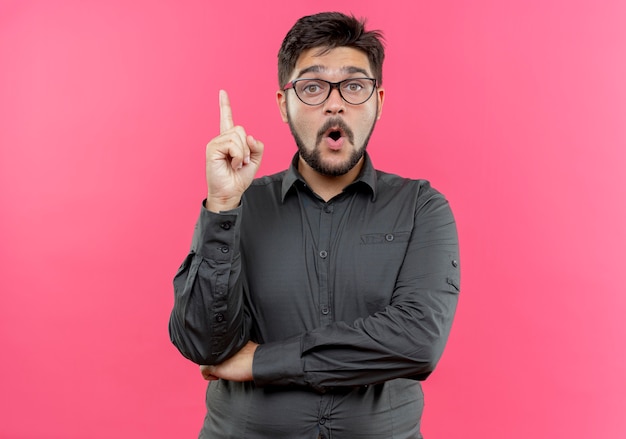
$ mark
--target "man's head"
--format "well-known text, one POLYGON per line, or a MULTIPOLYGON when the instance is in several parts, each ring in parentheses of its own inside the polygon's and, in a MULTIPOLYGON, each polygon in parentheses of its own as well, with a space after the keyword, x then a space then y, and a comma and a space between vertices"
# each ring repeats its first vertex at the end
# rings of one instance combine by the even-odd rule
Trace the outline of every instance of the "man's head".
POLYGON ((338 13, 323 13, 301 18, 288 33, 284 40, 279 53, 279 75, 280 89, 276 95, 283 120, 288 123, 299 150, 301 172, 311 170, 320 175, 329 176, 351 175, 358 171, 366 147, 376 122, 381 115, 384 93, 381 87, 384 53, 380 31, 365 31, 363 21, 338 13))
POLYGON ((339 47, 349 47, 357 49, 365 53, 369 60, 371 70, 379 86, 382 85, 382 70, 384 58, 384 50, 382 32, 365 30, 365 21, 337 12, 325 12, 300 18, 287 34, 284 39, 278 54, 278 77, 280 89, 284 87, 293 71, 299 57, 305 50, 315 48, 330 50, 339 47))

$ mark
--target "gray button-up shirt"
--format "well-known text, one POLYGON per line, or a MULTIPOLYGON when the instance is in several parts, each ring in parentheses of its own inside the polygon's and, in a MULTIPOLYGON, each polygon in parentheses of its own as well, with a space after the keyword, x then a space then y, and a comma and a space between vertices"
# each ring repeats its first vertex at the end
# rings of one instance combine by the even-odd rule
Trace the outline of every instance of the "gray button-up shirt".
POLYGON ((249 339, 260 343, 253 360, 253 382, 240 383, 221 380, 210 383, 207 392, 207 413, 201 437, 220 438, 419 438, 423 396, 419 382, 431 373, 443 352, 457 304, 460 282, 458 243, 455 221, 445 198, 425 181, 407 179, 375 170, 367 154, 360 177, 327 203, 311 192, 296 169, 297 155, 288 170, 255 180, 245 193, 239 208, 217 214, 203 208, 196 226, 191 250, 174 278, 175 302, 169 325, 171 340, 185 357, 199 364, 218 364, 237 352, 249 339))

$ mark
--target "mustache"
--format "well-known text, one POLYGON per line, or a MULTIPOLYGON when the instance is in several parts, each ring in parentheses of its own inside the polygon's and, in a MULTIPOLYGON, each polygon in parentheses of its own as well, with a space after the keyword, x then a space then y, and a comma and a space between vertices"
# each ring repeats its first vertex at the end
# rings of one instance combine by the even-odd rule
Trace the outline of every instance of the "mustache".
POLYGON ((332 128, 335 128, 342 131, 343 133, 348 139, 350 143, 354 144, 354 136, 353 132, 341 118, 333 118, 327 120, 317 133, 317 140, 316 144, 320 143, 328 130, 332 128))

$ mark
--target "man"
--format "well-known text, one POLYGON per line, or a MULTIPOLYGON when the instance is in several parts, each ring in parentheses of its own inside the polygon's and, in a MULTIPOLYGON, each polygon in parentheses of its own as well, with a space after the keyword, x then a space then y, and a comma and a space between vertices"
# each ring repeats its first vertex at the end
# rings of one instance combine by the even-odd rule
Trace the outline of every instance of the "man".
POLYGON ((421 438, 420 427, 423 399, 420 383, 432 372, 444 349, 457 303, 460 277, 456 226, 446 199, 424 180, 410 180, 375 170, 365 150, 376 121, 380 118, 386 93, 381 86, 384 51, 379 31, 365 31, 363 22, 339 13, 324 13, 301 18, 288 33, 279 52, 279 86, 277 101, 282 119, 288 123, 298 148, 288 170, 255 180, 265 145, 234 124, 227 94, 220 91, 220 133, 206 147, 207 196, 197 222, 191 250, 174 278, 175 300, 169 327, 172 341, 184 356, 200 365, 203 376, 210 381, 207 392, 207 413, 200 438, 421 438))

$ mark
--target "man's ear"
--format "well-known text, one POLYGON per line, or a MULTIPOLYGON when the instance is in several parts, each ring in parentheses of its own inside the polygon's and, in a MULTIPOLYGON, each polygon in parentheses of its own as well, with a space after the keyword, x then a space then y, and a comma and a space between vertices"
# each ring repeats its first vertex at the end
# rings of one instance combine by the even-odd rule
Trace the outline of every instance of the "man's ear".
POLYGON ((287 103, 286 101, 287 97, 285 91, 279 89, 276 93, 276 99, 279 110, 280 111, 282 120, 286 123, 288 122, 287 113, 287 103))
POLYGON ((385 90, 382 88, 378 88, 376 92, 376 96, 378 100, 378 109, 377 120, 381 118, 384 101, 385 94, 385 90))

